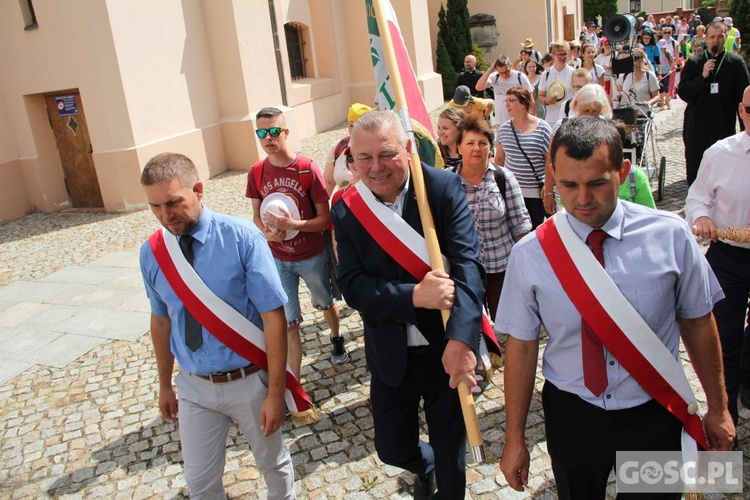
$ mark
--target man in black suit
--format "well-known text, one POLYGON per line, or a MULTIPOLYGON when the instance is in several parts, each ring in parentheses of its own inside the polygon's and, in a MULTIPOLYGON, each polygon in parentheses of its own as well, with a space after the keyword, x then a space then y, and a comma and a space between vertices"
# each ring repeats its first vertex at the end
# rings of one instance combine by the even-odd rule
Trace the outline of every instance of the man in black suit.
POLYGON ((494 93, 491 87, 484 90, 476 90, 476 82, 481 78, 484 73, 477 69, 477 62, 476 57, 472 54, 465 55, 464 64, 465 71, 461 72, 458 77, 456 87, 463 85, 469 88, 472 96, 483 98, 486 97, 490 99, 494 99, 494 93))
POLYGON ((385 214, 381 221, 396 214, 405 226, 394 230, 395 237, 403 239, 406 233, 423 234, 409 169, 409 153, 412 145, 404 131, 397 114, 391 111, 373 111, 360 118, 352 129, 350 145, 354 169, 363 181, 350 189, 332 209, 339 260, 339 285, 348 304, 360 312, 364 326, 366 361, 372 375, 370 392, 377 453, 382 462, 416 473, 415 497, 432 495, 431 473, 434 469, 439 496, 447 498, 463 498, 465 493, 466 433, 456 388, 460 381, 475 387, 476 354, 478 350, 484 290, 484 272, 480 263, 477 236, 459 177, 454 174, 422 165, 428 198, 442 252, 448 262, 450 274, 431 270, 420 281, 397 262, 402 256, 381 239, 384 230, 374 231, 353 200, 354 196, 375 195, 369 198, 374 210, 370 214, 385 214), (419 441, 419 399, 423 401, 430 443, 419 441), (447 329, 443 327, 440 309, 452 311, 447 329))
MULTIPOLYGON (((691 57, 685 64, 677 90, 679 97, 687 103, 684 115, 683 134, 685 149, 687 180, 689 187, 695 181, 704 152, 717 141, 735 134, 738 114, 737 103, 742 102, 744 90, 750 83, 747 66, 741 56, 725 51, 726 25, 722 22, 713 22, 708 25, 706 32, 708 46, 706 52, 691 57)), ((744 125, 740 119, 740 131, 744 130, 744 125)))

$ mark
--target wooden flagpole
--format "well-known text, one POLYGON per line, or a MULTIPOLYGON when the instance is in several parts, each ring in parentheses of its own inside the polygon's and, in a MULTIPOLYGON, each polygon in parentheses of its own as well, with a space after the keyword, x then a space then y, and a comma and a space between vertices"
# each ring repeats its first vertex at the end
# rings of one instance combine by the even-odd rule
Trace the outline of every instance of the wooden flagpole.
MULTIPOLYGON (((416 145, 410 118, 408 112, 408 105, 402 83, 384 5, 382 0, 373 0, 375 15, 393 90, 397 109, 401 117, 404 127, 412 140, 413 152, 410 161, 410 171, 429 256, 430 264, 433 270, 445 271, 440 249, 433 217, 429 206, 420 159, 416 149, 416 145)), ((485 460, 485 453, 473 396, 469 387, 464 383, 459 383, 458 391, 469 443, 475 461, 480 463, 485 460)), ((446 327, 450 314, 450 310, 441 310, 443 322, 446 327)))

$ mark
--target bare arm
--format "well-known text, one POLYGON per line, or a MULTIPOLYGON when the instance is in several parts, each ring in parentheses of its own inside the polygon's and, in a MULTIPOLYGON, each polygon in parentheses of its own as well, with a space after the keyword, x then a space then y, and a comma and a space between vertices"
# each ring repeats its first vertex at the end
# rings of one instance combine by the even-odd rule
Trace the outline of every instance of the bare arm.
POLYGON ((502 143, 497 142, 496 145, 496 149, 494 159, 494 164, 500 166, 504 166, 505 156, 504 150, 501 144, 502 143))
POLYGON ((277 431, 284 421, 285 407, 284 395, 285 391, 287 348, 286 322, 283 307, 280 307, 260 314, 262 320, 268 364, 268 392, 265 400, 261 408, 260 425, 264 432, 264 437, 268 437, 277 431))
POLYGON ((331 150, 330 150, 326 159, 325 168, 323 172, 323 175, 327 191, 330 197, 336 187, 336 183, 334 178, 335 164, 335 152, 336 146, 335 144, 331 150))
POLYGON ((704 418, 704 428, 710 450, 730 451, 737 435, 727 405, 727 397, 724 386, 724 378, 720 344, 717 327, 712 312, 704 316, 692 319, 678 318, 678 323, 682 340, 690 357, 692 364, 706 394, 708 409, 704 418))
POLYGON ((476 90, 480 91, 485 90, 491 86, 487 84, 489 76, 494 72, 494 67, 489 67, 484 73, 477 82, 475 86, 476 90))
POLYGON ((522 341, 509 336, 506 347, 506 361, 504 377, 506 412, 506 442, 501 459, 500 468, 509 484, 514 490, 521 491, 528 481, 530 458, 525 441, 525 429, 530 403, 532 397, 536 372, 539 341, 522 341))
POLYGON ((152 313, 150 321, 151 335, 157 365, 157 369, 159 381, 159 399, 158 403, 163 418, 170 420, 176 420, 178 412, 178 403, 176 393, 173 386, 172 379, 175 358, 171 351, 170 341, 171 323, 169 317, 160 317, 152 313))

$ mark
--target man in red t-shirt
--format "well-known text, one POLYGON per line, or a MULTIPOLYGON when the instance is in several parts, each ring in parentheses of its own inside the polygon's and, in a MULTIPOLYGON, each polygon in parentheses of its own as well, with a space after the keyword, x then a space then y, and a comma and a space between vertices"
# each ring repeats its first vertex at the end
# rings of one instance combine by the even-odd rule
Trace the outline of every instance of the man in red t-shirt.
POLYGON ((327 192, 321 171, 315 163, 294 153, 287 144, 288 129, 282 112, 278 108, 265 107, 256 114, 257 134, 267 157, 261 164, 256 164, 248 175, 246 196, 251 199, 254 223, 263 231, 269 243, 285 291, 289 298, 284 307, 287 323, 288 349, 288 363, 295 375, 300 376, 302 354, 300 332, 302 317, 298 294, 299 278, 303 279, 309 290, 314 308, 322 311, 331 331, 331 341, 333 346, 332 363, 337 364, 347 362, 348 356, 339 329, 339 314, 333 295, 329 271, 330 267, 329 254, 325 250, 323 231, 330 227, 331 223, 327 192), (268 211, 261 213, 261 200, 274 193, 280 193, 289 197, 298 210, 300 216, 297 221, 282 207, 280 215, 268 211), (257 168, 263 169, 259 176, 253 171, 257 168))

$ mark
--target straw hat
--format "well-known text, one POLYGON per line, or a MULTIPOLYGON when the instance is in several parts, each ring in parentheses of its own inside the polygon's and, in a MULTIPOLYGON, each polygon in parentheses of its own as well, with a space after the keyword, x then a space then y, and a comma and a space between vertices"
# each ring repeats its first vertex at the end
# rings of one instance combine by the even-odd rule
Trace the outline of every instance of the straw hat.
POLYGON ((521 46, 528 49, 528 48, 532 48, 535 44, 535 43, 532 38, 526 38, 522 44, 521 42, 521 46))
POLYGON ((550 84, 547 90, 547 95, 555 98, 557 102, 559 102, 565 99, 567 92, 567 86, 562 82, 557 80, 550 84))

